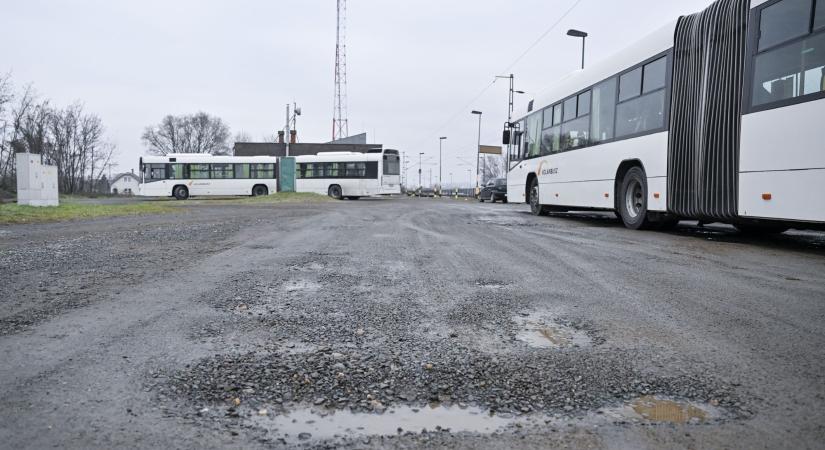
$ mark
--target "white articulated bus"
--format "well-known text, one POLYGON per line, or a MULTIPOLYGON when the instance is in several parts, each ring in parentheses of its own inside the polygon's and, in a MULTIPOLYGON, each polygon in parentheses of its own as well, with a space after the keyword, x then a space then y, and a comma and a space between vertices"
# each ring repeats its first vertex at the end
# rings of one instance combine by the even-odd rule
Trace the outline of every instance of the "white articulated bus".
POLYGON ((530 104, 519 120, 507 124, 503 138, 509 146, 508 196, 510 201, 530 203, 533 214, 584 209, 615 210, 629 229, 670 225, 682 218, 732 224, 743 230, 781 231, 790 227, 821 227, 825 221, 825 0, 718 0, 702 12, 681 18, 607 60, 576 73, 530 104))
POLYGON ((140 171, 141 177, 138 196, 173 197, 182 200, 195 196, 249 195, 255 196, 266 195, 277 192, 277 172, 278 158, 263 156, 249 157, 215 156, 204 154, 170 154, 163 156, 148 156, 140 158, 140 171))
POLYGON ((326 152, 315 155, 296 156, 296 192, 311 192, 327 195, 337 199, 357 199, 361 197, 381 195, 400 194, 400 160, 398 150, 378 150, 366 153, 340 152, 326 152))

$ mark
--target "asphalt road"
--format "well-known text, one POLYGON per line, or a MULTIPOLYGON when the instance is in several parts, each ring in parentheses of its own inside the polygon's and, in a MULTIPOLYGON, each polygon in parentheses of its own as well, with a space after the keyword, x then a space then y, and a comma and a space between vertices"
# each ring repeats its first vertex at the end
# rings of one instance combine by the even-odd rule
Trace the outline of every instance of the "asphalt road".
POLYGON ((532 217, 525 206, 428 199, 366 200, 300 205, 191 205, 179 214, 0 228, 0 448, 228 447, 257 448, 301 446, 503 448, 820 448, 825 440, 825 233, 795 232, 768 238, 743 237, 724 227, 683 226, 669 233, 628 231, 607 214, 532 217))

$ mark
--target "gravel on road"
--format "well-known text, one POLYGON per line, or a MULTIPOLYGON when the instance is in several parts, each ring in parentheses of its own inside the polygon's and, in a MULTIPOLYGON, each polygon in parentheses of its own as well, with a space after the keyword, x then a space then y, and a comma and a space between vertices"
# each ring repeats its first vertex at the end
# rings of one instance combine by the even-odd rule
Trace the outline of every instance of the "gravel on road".
POLYGON ((825 234, 797 231, 774 237, 742 237, 728 228, 685 225, 670 233, 628 231, 607 214, 566 214, 534 218, 523 205, 486 205, 443 199, 370 199, 357 202, 247 206, 198 202, 173 215, 104 219, 74 223, 0 227, 0 407, 0 440, 12 448, 73 447, 363 447, 540 448, 816 448, 825 436, 825 234))

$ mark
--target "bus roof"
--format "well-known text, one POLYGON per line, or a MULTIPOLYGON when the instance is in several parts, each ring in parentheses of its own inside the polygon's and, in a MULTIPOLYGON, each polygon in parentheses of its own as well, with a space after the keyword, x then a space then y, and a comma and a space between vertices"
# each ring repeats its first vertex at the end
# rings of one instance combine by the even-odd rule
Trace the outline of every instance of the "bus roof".
POLYGON ((563 100, 568 97, 609 78, 620 72, 672 48, 674 44, 675 29, 678 21, 674 20, 640 40, 607 58, 581 70, 573 72, 542 92, 533 99, 533 110, 528 112, 526 107, 518 109, 514 115, 514 120, 519 120, 534 112, 563 100))
POLYGON ((382 154, 378 153, 339 152, 323 152, 315 155, 301 155, 295 157, 296 161, 305 163, 310 162, 349 162, 372 161, 380 161, 382 158, 382 154))
POLYGON ((165 155, 151 155, 141 157, 141 164, 185 163, 204 164, 213 163, 217 164, 226 163, 274 163, 278 161, 278 158, 273 156, 218 156, 207 154, 169 154, 165 155))

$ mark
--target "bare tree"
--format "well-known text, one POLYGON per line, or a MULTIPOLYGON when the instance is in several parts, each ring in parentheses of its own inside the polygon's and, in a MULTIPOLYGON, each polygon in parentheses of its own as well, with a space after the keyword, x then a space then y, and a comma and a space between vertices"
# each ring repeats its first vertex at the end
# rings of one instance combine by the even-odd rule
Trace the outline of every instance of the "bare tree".
POLYGON ((104 140, 104 129, 101 119, 96 115, 85 112, 82 104, 77 102, 62 109, 54 108, 49 101, 39 99, 31 85, 24 88, 19 95, 13 97, 8 77, 0 77, 0 146, 0 185, 11 189, 14 185, 15 170, 14 163, 15 153, 24 152, 39 154, 46 163, 57 165, 58 172, 58 185, 61 192, 66 193, 88 192, 96 189, 103 174, 104 167, 111 159, 115 147, 104 140))
POLYGON ((278 136, 275 132, 271 134, 267 134, 262 137, 262 142, 269 143, 274 143, 278 142, 278 136))
POLYGON ((234 136, 233 140, 235 143, 240 142, 252 142, 252 138, 250 134, 242 130, 242 131, 237 132, 234 136))
POLYGON ((481 169, 483 172, 482 180, 485 182, 498 178, 504 178, 506 173, 506 163, 504 157, 498 155, 484 154, 482 156, 483 160, 481 169))
POLYGON ((200 112, 192 115, 178 116, 168 115, 162 119, 161 123, 156 126, 146 128, 142 136, 142 140, 150 153, 165 155, 171 153, 207 153, 219 155, 229 154, 230 150, 228 143, 230 136, 229 127, 219 118, 200 112))

